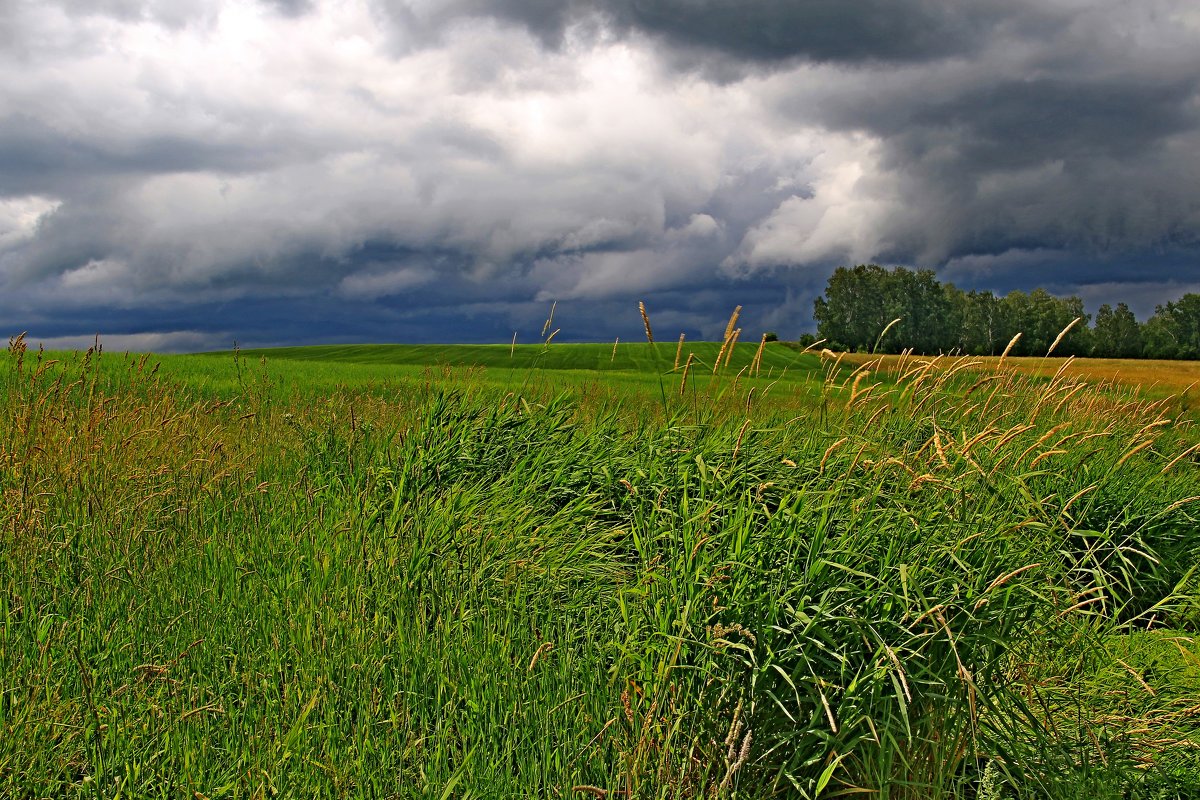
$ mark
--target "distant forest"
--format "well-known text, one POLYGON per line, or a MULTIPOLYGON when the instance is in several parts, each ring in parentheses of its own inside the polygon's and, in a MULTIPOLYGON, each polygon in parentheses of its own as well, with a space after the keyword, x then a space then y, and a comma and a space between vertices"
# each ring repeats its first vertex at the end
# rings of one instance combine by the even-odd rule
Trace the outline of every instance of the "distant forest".
POLYGON ((888 269, 872 264, 838 268, 831 276, 823 296, 815 300, 814 317, 818 325, 818 335, 833 349, 897 353, 909 348, 920 354, 953 353, 998 356, 1018 331, 1022 334, 1010 354, 1043 357, 1059 334, 1076 318, 1081 318, 1056 347, 1053 355, 1122 358, 1200 359, 1200 294, 1185 294, 1176 301, 1157 306, 1153 316, 1141 323, 1124 303, 1101 305, 1094 319, 1085 312, 1080 297, 1057 297, 1041 288, 999 297, 988 291, 964 291, 949 283, 939 282, 931 270, 888 269))

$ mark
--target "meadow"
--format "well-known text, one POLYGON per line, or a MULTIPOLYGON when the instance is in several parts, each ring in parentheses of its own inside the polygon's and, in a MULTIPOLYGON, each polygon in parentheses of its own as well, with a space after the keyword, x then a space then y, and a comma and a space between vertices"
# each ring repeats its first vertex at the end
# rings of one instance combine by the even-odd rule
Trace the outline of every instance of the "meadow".
POLYGON ((0 792, 4 797, 375 798, 822 798, 1179 798, 1200 796, 1200 581, 1197 573, 1200 442, 1183 398, 1112 381, 971 359, 857 365, 778 344, 644 344, 306 348, 180 356, 32 352, 16 337, 0 370, 0 792))
MULTIPOLYGON (((981 370, 990 370, 1004 363, 1024 374, 1052 378, 1061 371, 1066 377, 1101 386, 1118 386, 1139 392, 1148 397, 1168 398, 1189 408, 1195 388, 1200 387, 1200 362, 1184 360, 1013 357, 973 356, 969 358, 981 370)), ((905 364, 913 361, 911 356, 886 355, 880 356, 854 352, 843 357, 847 364, 890 373, 903 372, 905 364)), ((946 357, 940 360, 945 367, 963 363, 961 359, 946 357)))

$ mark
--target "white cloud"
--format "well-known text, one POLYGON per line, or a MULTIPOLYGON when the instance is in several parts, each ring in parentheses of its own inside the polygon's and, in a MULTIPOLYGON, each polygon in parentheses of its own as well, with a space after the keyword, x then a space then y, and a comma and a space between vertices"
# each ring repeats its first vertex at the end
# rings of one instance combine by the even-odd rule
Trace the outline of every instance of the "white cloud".
POLYGON ((61 205, 61 201, 36 195, 20 197, 0 198, 0 254, 7 250, 27 241, 36 235, 39 223, 61 205))
POLYGON ((400 294, 407 290, 428 283, 436 278, 436 273, 427 267, 371 265, 368 271, 349 275, 342 279, 338 287, 340 293, 348 297, 358 299, 372 299, 400 294))

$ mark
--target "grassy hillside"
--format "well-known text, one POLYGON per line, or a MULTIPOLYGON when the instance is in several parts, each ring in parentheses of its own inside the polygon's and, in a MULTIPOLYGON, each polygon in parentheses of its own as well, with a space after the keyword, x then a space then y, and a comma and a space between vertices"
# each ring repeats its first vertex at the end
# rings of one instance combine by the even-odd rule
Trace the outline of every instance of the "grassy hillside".
MULTIPOLYGON (((698 369, 705 368, 710 372, 722 347, 718 342, 685 342, 681 349, 676 343, 623 343, 527 345, 340 345, 278 348, 240 351, 245 358, 364 365, 481 367, 493 371, 515 370, 525 373, 532 369, 663 374, 681 369, 691 354, 698 369)), ((802 355, 787 345, 775 342, 764 346, 760 368, 763 376, 776 376, 784 371, 811 373, 821 369, 818 357, 811 354, 802 355)), ((737 344, 723 358, 723 371, 734 374, 751 367, 759 348, 756 344, 737 344)))
MULTIPOLYGON (((714 370, 721 344, 708 342, 687 343, 679 353, 680 363, 675 365, 676 345, 619 344, 614 358, 612 344, 488 345, 360 345, 277 348, 156 358, 164 372, 193 390, 224 397, 271 396, 278 402, 292 402, 299 397, 318 398, 345 387, 378 397, 390 396, 411 383, 454 385, 470 392, 485 387, 550 399, 564 391, 575 392, 583 402, 602 406, 622 404, 645 408, 653 404, 660 414, 682 404, 733 409, 746 403, 746 393, 753 388, 752 404, 767 399, 781 407, 808 408, 816 402, 829 363, 781 343, 767 343, 756 366, 757 345, 737 345, 714 370)), ((847 375, 851 369, 838 367, 838 375, 847 375)))

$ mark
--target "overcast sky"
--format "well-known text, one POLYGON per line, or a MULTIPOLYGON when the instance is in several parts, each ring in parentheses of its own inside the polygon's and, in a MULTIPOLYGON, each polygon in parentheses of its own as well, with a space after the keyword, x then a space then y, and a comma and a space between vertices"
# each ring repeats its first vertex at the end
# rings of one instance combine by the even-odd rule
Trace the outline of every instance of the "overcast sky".
POLYGON ((640 337, 637 300, 646 300, 658 336, 718 337, 735 303, 752 338, 767 329, 789 338, 812 329, 812 301, 837 265, 871 262, 935 269, 942 280, 1001 293, 1038 286, 1083 297, 1088 308, 1124 300, 1144 319, 1157 304, 1200 289, 1200 5, 1191 0, 221 0, 0 0, 0 322, 52 344, 76 344, 100 331, 109 348, 173 350, 316 342, 535 340, 552 300, 564 341, 640 337))

